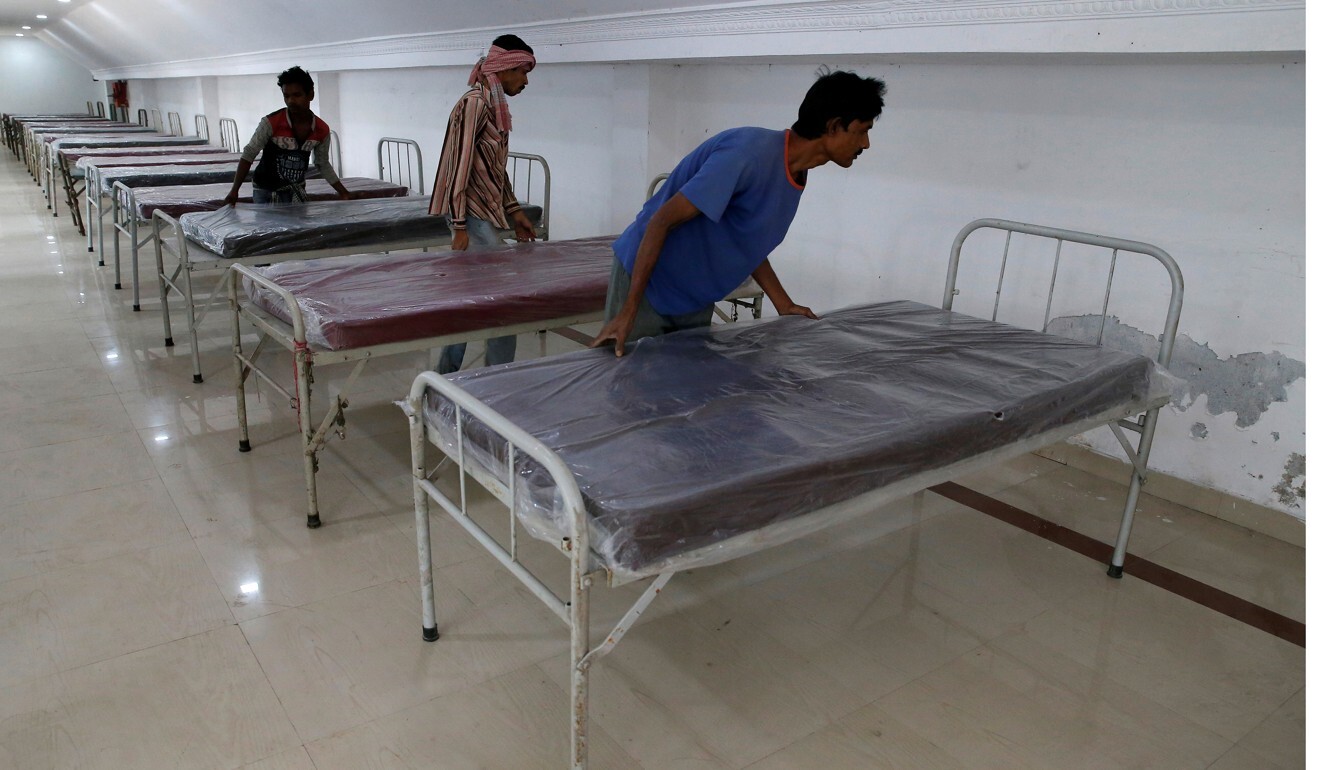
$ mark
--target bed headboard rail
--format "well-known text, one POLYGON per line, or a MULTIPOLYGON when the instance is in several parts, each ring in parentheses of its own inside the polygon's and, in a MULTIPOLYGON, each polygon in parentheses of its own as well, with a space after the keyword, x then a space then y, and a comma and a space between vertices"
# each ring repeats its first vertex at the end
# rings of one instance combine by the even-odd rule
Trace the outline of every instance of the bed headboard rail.
POLYGON ((1163 249, 1147 243, 1065 229, 992 218, 976 220, 963 227, 956 237, 950 252, 943 302, 944 310, 952 310, 953 300, 958 293, 956 283, 962 247, 969 235, 980 228, 1005 231, 1004 247, 998 275, 992 320, 997 319, 1013 234, 1018 234, 1053 239, 1056 243, 1054 260, 1042 331, 1049 322, 1064 243, 1075 243, 1103 247, 1111 251, 1097 343, 1102 345, 1119 252, 1150 256, 1159 262, 1166 270, 1170 279, 1169 300, 1157 362, 1163 366, 1169 365, 1180 316, 1184 291, 1182 274, 1175 260, 1163 249))
POLYGON ((423 174, 422 155, 420 146, 415 140, 392 137, 383 137, 378 142, 378 176, 381 180, 393 182, 405 186, 421 195, 425 195, 425 181, 423 174))
POLYGON ((551 182, 548 161, 542 156, 534 154, 509 151, 506 168, 515 197, 520 201, 542 207, 542 216, 538 232, 542 240, 548 240, 549 236, 551 182))
POLYGON ((220 130, 221 146, 233 153, 240 152, 241 147, 236 119, 222 117, 219 122, 220 130))

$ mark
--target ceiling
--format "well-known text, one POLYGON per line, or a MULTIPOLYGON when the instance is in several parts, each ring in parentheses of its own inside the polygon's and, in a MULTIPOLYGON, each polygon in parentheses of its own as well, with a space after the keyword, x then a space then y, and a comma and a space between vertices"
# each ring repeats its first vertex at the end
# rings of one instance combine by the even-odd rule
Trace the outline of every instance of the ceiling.
POLYGON ((47 27, 62 18, 73 9, 91 2, 93 0, 72 0, 66 3, 55 0, 3 0, 0 4, 0 34, 9 35, 20 33, 30 35, 47 27), (49 18, 45 20, 39 20, 35 17, 39 14, 46 14, 49 18), (34 28, 29 31, 22 30, 23 24, 34 28))
POLYGON ((505 31, 523 35, 543 62, 635 61, 870 54, 996 53, 1139 54, 1304 50, 1304 0, 1127 0, 1123 2, 1081 2, 1077 0, 479 0, 205 0, 0 0, 0 34, 14 34, 20 24, 32 22, 32 33, 100 78, 157 78, 275 73, 293 61, 316 71, 468 65, 493 37, 505 31), (34 18, 37 12, 50 15, 42 30, 34 18))

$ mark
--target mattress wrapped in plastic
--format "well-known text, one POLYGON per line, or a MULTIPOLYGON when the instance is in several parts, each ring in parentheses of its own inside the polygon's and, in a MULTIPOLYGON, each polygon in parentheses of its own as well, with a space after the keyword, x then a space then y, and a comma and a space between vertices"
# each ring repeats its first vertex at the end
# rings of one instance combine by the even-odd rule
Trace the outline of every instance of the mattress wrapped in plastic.
MULTIPOLYGON (((176 218, 188 213, 214 211, 222 208, 233 182, 224 183, 193 185, 178 185, 134 188, 134 199, 137 215, 142 220, 150 219, 154 211, 159 210, 176 218)), ((410 189, 394 183, 372 178, 344 177, 340 182, 355 196, 362 199, 401 198, 409 195, 410 189)), ((337 199, 338 192, 324 179, 310 179, 306 184, 308 201, 331 201, 337 199)), ((239 203, 252 203, 252 183, 244 183, 240 188, 238 199, 239 203)))
MULTIPOLYGON (((263 274, 296 296, 309 342, 322 348, 348 349, 557 319, 603 311, 613 257, 612 244, 614 236, 587 239, 526 243, 479 251, 406 252, 383 255, 338 257, 278 263, 262 269, 263 274)), ((247 281, 246 290, 255 305, 291 324, 288 308, 274 292, 247 281)))
POLYGON ((197 146, 199 147, 149 148, 126 147, 122 148, 98 148, 76 148, 59 153, 67 163, 73 163, 76 168, 82 170, 91 167, 198 164, 228 162, 238 163, 242 154, 228 152, 221 148, 197 146))
POLYGON ((92 135, 96 136, 113 135, 139 135, 148 134, 164 137, 169 135, 161 134, 153 128, 138 126, 80 125, 59 125, 46 127, 32 127, 32 133, 48 142, 70 135, 92 135))
POLYGON ((203 184, 233 181, 238 165, 236 161, 196 164, 178 164, 135 166, 116 166, 103 168, 98 175, 102 193, 108 196, 117 182, 129 188, 153 186, 203 184))
MULTIPOLYGON (((429 215, 429 199, 418 196, 396 200, 332 201, 282 205, 238 206, 205 213, 186 214, 179 219, 186 236, 206 249, 224 258, 233 258, 358 246, 366 247, 391 242, 426 240, 439 244, 448 241, 449 231, 443 217, 429 215)), ((534 223, 539 220, 540 207, 525 207, 524 211, 534 223)))
MULTIPOLYGON (((1155 366, 1146 358, 904 301, 841 309, 814 320, 796 316, 689 331, 641 341, 622 360, 602 349, 455 373, 450 379, 554 451, 573 473, 586 504, 594 554, 618 576, 635 577, 718 562, 767 545, 757 539, 769 525, 797 525, 795 519, 874 490, 1067 425, 1149 403, 1155 366)), ((519 454, 515 459, 517 514, 536 537, 558 542, 571 531, 548 472, 519 454)), ((505 444, 484 426, 465 415, 466 451, 499 479, 508 478, 505 444)), ((426 420, 450 455, 456 454, 453 403, 430 391, 424 407, 426 420)))
POLYGON ((48 138, 49 150, 53 152, 74 147, 117 147, 140 146, 187 146, 208 144, 206 140, 198 137, 172 137, 155 134, 109 134, 99 135, 78 134, 70 136, 63 136, 48 138))

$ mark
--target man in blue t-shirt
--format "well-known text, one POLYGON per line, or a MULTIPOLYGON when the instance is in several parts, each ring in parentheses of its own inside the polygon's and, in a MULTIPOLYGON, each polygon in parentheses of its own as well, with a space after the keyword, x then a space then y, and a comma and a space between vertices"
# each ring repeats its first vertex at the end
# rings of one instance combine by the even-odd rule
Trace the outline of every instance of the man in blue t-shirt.
POLYGON ((616 355, 623 356, 627 341, 710 324, 715 304, 752 275, 781 315, 817 316, 808 308, 794 303, 783 289, 767 258, 783 239, 795 215, 809 169, 831 162, 846 168, 869 146, 869 131, 883 108, 884 82, 841 70, 821 76, 806 94, 793 128, 782 131, 750 127, 730 129, 709 139, 684 158, 613 246, 616 257, 607 298, 604 327, 591 344, 595 348, 613 339, 616 355))

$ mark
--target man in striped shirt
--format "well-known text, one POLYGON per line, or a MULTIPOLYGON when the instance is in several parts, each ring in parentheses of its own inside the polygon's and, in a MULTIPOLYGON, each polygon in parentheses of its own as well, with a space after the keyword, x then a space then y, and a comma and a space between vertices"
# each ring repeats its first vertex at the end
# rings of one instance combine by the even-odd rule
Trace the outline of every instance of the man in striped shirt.
MULTIPOLYGON (((469 77, 469 90, 460 98, 451 112, 430 204, 430 214, 447 216, 453 234, 452 250, 485 249, 502 243, 497 231, 508 228, 511 219, 518 242, 535 239, 534 228, 515 198, 505 169, 511 120, 506 97, 519 94, 528 84, 528 73, 536 66, 532 48, 515 35, 502 35, 494 40, 487 55, 478 60, 469 77)), ((486 364, 512 362, 516 348, 516 335, 486 341, 486 364)), ((443 374, 459 370, 467 347, 464 342, 445 347, 435 370, 443 374)))

